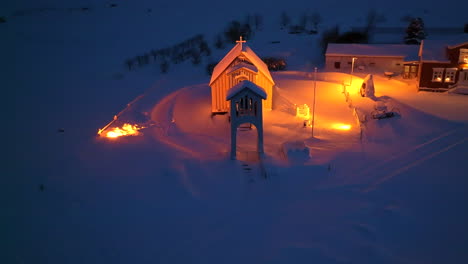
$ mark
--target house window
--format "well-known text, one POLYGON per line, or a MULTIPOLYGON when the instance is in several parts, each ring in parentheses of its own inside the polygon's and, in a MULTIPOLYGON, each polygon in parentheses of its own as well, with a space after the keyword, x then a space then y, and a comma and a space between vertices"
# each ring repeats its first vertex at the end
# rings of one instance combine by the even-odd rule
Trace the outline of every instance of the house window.
POLYGON ((400 66, 401 64, 400 63, 396 63, 396 66, 400 66))
POLYGON ((468 63, 468 49, 460 49, 460 52, 459 63, 468 63))
POLYGON ((445 68, 433 68, 433 74, 432 81, 435 82, 442 82, 442 77, 444 69, 445 68))
POLYGON ((334 65, 335 69, 340 69, 340 64, 342 63, 338 62, 335 62, 334 65))
POLYGON ((444 81, 446 82, 450 82, 451 83, 455 81, 455 76, 457 69, 458 68, 447 68, 446 71, 445 77, 444 81))

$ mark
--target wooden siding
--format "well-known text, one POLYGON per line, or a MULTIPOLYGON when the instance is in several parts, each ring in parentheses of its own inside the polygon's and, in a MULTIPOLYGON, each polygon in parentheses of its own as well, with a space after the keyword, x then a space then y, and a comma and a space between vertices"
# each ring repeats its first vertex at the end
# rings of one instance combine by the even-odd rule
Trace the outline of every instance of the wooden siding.
MULTIPOLYGON (((453 68, 458 66, 448 63, 436 63, 424 62, 422 63, 421 72, 421 76, 420 80, 419 87, 436 88, 442 88, 446 89, 449 88, 449 85, 453 85, 455 83, 438 82, 434 82, 432 81, 433 73, 433 68, 453 68)), ((445 70, 442 76, 442 80, 446 79, 445 78, 445 70)), ((455 77, 455 80, 458 80, 458 70, 455 77)))
POLYGON ((228 66, 227 68, 213 83, 211 87, 212 103, 212 112, 229 112, 230 105, 226 98, 227 91, 232 87, 238 83, 236 77, 237 76, 246 76, 248 80, 256 84, 264 89, 267 94, 267 99, 263 101, 263 109, 272 109, 272 91, 273 83, 261 72, 255 73, 249 70, 242 68, 228 74, 226 73, 229 68, 228 66))
POLYGON ((457 64, 459 63, 460 49, 468 49, 468 44, 465 44, 453 49, 448 49, 447 47, 447 54, 448 58, 451 62, 453 64, 457 64))

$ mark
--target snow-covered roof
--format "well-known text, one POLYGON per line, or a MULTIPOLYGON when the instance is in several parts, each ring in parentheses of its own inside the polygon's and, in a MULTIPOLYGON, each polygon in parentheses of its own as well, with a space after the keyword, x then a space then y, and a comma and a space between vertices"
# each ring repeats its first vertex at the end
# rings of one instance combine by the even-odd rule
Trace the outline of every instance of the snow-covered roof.
POLYGON ((424 40, 423 49, 423 61, 450 62, 447 56, 446 52, 446 48, 456 48, 464 44, 468 44, 468 34, 460 35, 459 36, 453 37, 449 40, 432 40, 430 39, 424 40))
POLYGON ((238 84, 230 88, 227 92, 226 100, 229 100, 241 91, 246 88, 249 89, 260 96, 262 99, 266 99, 267 95, 264 89, 261 87, 247 80, 243 80, 245 81, 242 81, 238 84))
POLYGON ((254 72, 258 72, 258 69, 253 65, 244 62, 240 62, 242 63, 239 63, 230 67, 229 68, 226 73, 228 74, 237 70, 241 68, 245 68, 250 70, 254 72))
POLYGON ((238 56, 243 55, 261 72, 274 84, 274 82, 266 64, 244 43, 237 43, 229 52, 215 67, 210 81, 210 86, 222 73, 238 56))
POLYGON ((330 43, 327 47, 326 55, 337 56, 362 56, 385 57, 403 57, 405 60, 410 61, 418 60, 419 45, 388 44, 342 44, 330 43))

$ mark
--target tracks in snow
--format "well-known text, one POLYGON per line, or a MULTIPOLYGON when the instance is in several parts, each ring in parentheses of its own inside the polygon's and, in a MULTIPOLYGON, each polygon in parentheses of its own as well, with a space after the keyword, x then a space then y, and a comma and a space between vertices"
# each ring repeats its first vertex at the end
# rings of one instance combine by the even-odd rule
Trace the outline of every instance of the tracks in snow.
POLYGON ((419 165, 424 162, 433 158, 455 147, 468 141, 468 126, 466 126, 461 128, 449 131, 416 146, 404 152, 394 155, 387 159, 361 172, 364 175, 364 179, 375 174, 383 175, 372 181, 361 192, 369 192, 375 190, 379 185, 408 170, 419 165))

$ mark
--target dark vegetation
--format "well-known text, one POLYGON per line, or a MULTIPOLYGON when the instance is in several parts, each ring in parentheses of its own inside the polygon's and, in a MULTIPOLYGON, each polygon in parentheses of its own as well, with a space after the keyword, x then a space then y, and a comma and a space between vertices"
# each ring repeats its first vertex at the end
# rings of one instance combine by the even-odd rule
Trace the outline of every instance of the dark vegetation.
POLYGON ((269 70, 272 71, 277 71, 286 70, 286 62, 285 60, 281 58, 269 57, 262 58, 262 60, 267 65, 269 70))
POLYGON ((241 36, 245 39, 251 39, 253 35, 253 31, 249 23, 241 23, 238 21, 231 21, 227 27, 226 28, 224 32, 225 39, 227 43, 235 43, 240 37, 241 36))
POLYGON ((214 69, 217 64, 216 62, 212 62, 212 63, 207 64, 206 69, 206 71, 208 75, 212 75, 214 69))
POLYGON ((319 13, 315 12, 311 14, 306 12, 300 15, 296 23, 292 23, 292 21, 290 17, 287 13, 283 11, 280 16, 280 29, 282 30, 287 29, 289 34, 304 34, 302 33, 311 34, 318 34, 318 25, 322 22, 322 18, 319 13))
POLYGON ((464 33, 468 33, 468 23, 464 25, 464 33))
POLYGON ((136 56, 125 61, 125 65, 128 70, 132 70, 138 67, 142 67, 151 63, 159 63, 161 72, 165 73, 169 71, 170 62, 177 64, 189 60, 195 65, 200 64, 203 56, 211 56, 211 50, 205 40, 203 35, 200 34, 186 40, 170 47, 156 50, 154 49, 141 55, 136 56))
POLYGON ((4 17, 0 17, 0 23, 6 23, 6 18, 4 17))
POLYGON ((419 18, 412 18, 406 30, 406 35, 404 39, 405 44, 420 44, 423 39, 427 36, 425 29, 424 23, 422 19, 422 18, 417 17, 419 18))
POLYGON ((334 27, 325 31, 322 35, 321 41, 322 53, 325 53, 328 43, 368 43, 369 41, 369 33, 365 31, 353 31, 345 32, 340 34, 338 25, 334 27))

